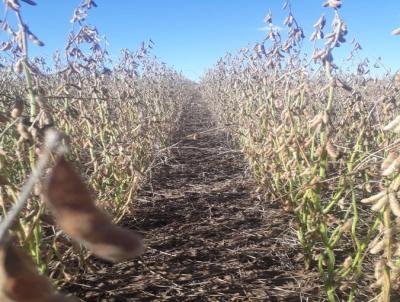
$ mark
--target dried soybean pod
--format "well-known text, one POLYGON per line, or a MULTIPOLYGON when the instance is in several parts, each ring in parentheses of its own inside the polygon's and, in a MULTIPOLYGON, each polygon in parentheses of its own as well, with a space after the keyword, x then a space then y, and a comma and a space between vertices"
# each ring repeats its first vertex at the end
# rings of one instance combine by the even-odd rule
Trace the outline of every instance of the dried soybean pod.
POLYGON ((388 197, 387 195, 383 197, 374 204, 371 208, 372 211, 376 211, 377 212, 381 210, 381 209, 387 205, 388 201, 388 197))
POLYGON ((329 157, 334 160, 338 157, 338 154, 335 148, 331 142, 329 139, 326 145, 326 150, 329 157))
POLYGON ((382 171, 386 170, 394 161, 398 156, 399 155, 395 153, 397 152, 390 152, 383 162, 382 163, 381 167, 382 171))
POLYGON ((360 201, 362 203, 368 204, 375 203, 387 194, 387 192, 386 191, 382 191, 368 198, 365 198, 360 201))
POLYGON ((37 5, 36 2, 35 2, 31 0, 21 0, 21 1, 33 6, 36 6, 37 5))
POLYGON ((18 60, 15 64, 14 69, 17 74, 21 74, 23 71, 23 67, 24 63, 22 58, 18 60))
POLYGON ((108 216, 96 207, 89 192, 79 174, 75 171, 71 165, 64 157, 60 157, 52 171, 47 185, 46 196, 46 201, 54 214, 56 222, 65 233, 85 246, 96 255, 102 258, 112 261, 122 261, 130 259, 140 255, 143 251, 143 244, 141 239, 136 233, 113 224, 108 216))
POLYGON ((397 117, 384 127, 383 130, 388 131, 390 131, 397 127, 400 123, 400 116, 397 116, 397 117))
POLYGON ((18 248, 7 242, 0 245, 0 301, 5 302, 72 302, 77 300, 56 294, 47 278, 41 275, 36 270, 33 261, 18 248))
POLYGON ((389 201, 390 207, 392 211, 395 216, 400 217, 400 205, 395 193, 390 193, 389 196, 389 201))
POLYGON ((14 107, 11 112, 11 117, 15 119, 21 116, 24 108, 24 104, 22 100, 20 99, 16 99, 15 102, 14 107))

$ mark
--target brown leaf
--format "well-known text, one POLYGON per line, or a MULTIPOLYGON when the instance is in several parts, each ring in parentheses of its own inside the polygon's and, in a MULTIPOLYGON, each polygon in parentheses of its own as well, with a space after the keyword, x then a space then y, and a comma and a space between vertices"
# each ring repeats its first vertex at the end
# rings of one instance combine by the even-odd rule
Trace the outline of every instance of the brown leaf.
POLYGON ((52 172, 48 183, 46 200, 53 212, 56 220, 61 229, 67 234, 84 245, 96 255, 105 259, 113 261, 121 261, 130 259, 141 254, 143 250, 143 245, 140 237, 131 231, 124 229, 113 224, 108 216, 96 207, 89 192, 80 176, 64 158, 60 156, 52 172))
POLYGON ((54 293, 51 285, 48 279, 37 272, 31 259, 27 256, 18 248, 10 244, 5 244, 0 247, 0 301, 5 302, 72 302, 77 300, 65 297, 54 293))

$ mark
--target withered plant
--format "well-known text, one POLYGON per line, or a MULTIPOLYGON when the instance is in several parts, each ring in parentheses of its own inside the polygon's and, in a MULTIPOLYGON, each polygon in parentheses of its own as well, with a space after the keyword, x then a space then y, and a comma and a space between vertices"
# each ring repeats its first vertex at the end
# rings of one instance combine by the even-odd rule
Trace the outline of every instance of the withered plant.
MULTIPOLYGON (((334 13, 329 27, 329 21, 323 14, 316 22, 310 39, 315 47, 310 59, 302 51, 302 44, 306 43, 303 30, 297 22, 289 2, 285 1, 284 8, 288 14, 284 22, 285 30, 281 31, 273 22, 272 11, 268 12, 265 21, 269 31, 265 39, 252 49, 244 49, 235 55, 230 54, 221 59, 202 79, 202 89, 205 99, 209 99, 217 118, 230 132, 233 142, 240 145, 259 184, 258 190, 294 214, 297 224, 297 237, 303 251, 305 268, 318 268, 328 301, 362 301, 370 297, 372 287, 382 301, 395 301, 395 294, 399 287, 399 204, 397 191, 399 186, 399 167, 398 162, 399 140, 390 131, 397 133, 399 120, 396 116, 399 103, 399 84, 390 73, 379 79, 371 75, 371 69, 382 67, 379 62, 372 65, 368 60, 361 61, 353 73, 341 70, 334 60, 335 48, 348 44, 352 47, 348 60, 354 61, 354 54, 361 53, 362 46, 355 40, 347 43, 348 32, 347 25, 340 15, 342 1, 332 0, 322 4, 334 13)), ((400 34, 397 29, 392 34, 400 34)))
POLYGON ((95 269, 90 254, 112 261, 123 261, 139 255, 144 250, 139 236, 116 225, 122 219, 134 214, 136 193, 149 174, 161 152, 166 151, 184 102, 191 99, 194 89, 192 83, 151 55, 152 41, 145 43, 136 51, 123 49, 117 62, 112 62, 97 28, 88 24, 89 11, 97 6, 93 0, 83 0, 72 15, 73 30, 69 35, 63 52, 56 52, 50 66, 44 58, 32 58, 29 54, 29 47, 45 47, 43 43, 28 26, 23 17, 23 5, 37 5, 33 0, 4 0, 6 20, 0 20, 1 29, 6 37, 0 48, 5 55, 1 56, 0 75, 0 168, 1 241, 0 291, 6 301, 68 301, 54 293, 48 281, 36 272, 24 252, 31 256, 40 273, 50 276, 57 285, 73 279, 78 271, 95 269), (45 136, 56 137, 56 144, 45 145, 45 136), (27 282, 44 285, 29 292, 27 282), (10 268, 20 261, 22 266, 10 268), (21 287, 27 287, 20 295, 21 287))

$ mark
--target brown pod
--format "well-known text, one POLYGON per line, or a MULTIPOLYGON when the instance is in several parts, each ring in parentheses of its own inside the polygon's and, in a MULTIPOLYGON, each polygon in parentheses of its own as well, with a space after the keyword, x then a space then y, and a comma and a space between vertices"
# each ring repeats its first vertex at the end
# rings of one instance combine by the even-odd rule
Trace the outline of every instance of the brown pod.
POLYGON ((4 113, 0 112, 0 124, 1 124, 5 123, 9 121, 9 119, 4 113))
POLYGON ((96 255, 102 258, 112 261, 122 261, 134 258, 143 252, 143 244, 141 238, 133 232, 122 228, 113 224, 109 217, 103 212, 97 208, 89 192, 80 176, 73 168, 70 163, 66 161, 64 157, 60 157, 52 171, 48 183, 46 193, 46 201, 52 210, 56 221, 60 227, 67 235, 80 242, 84 245, 96 255))
POLYGON ((12 44, 11 41, 5 41, 7 42, 3 42, 0 47, 0 51, 7 51, 11 49, 12 48, 12 44))
POLYGON ((42 41, 37 38, 37 36, 30 32, 29 31, 28 37, 31 42, 37 46, 42 47, 45 45, 42 41))
POLYGON ((37 5, 36 2, 35 2, 31 0, 21 0, 21 1, 33 6, 36 6, 37 5))
POLYGON ((17 128, 17 132, 21 135, 20 136, 23 140, 27 140, 30 139, 30 134, 27 129, 25 125, 21 122, 19 122, 16 127, 17 128))
POLYGON ((395 76, 395 82, 400 83, 400 72, 398 72, 395 76))
POLYGON ((334 160, 338 158, 338 152, 337 152, 335 147, 334 146, 331 142, 332 141, 328 140, 326 146, 325 146, 327 153, 330 158, 334 160))
POLYGON ((5 244, 0 247, 0 301, 5 302, 72 302, 77 300, 65 297, 54 293, 51 285, 48 279, 37 272, 31 259, 27 256, 18 248, 10 244, 5 244))
POLYGON ((20 7, 20 5, 18 1, 19 0, 6 0, 5 3, 6 5, 15 11, 19 11, 20 7))
POLYGON ((14 71, 19 74, 21 74, 23 71, 24 64, 23 59, 19 59, 15 64, 14 67, 14 71))
POLYGON ((16 119, 16 118, 20 117, 22 113, 24 108, 24 104, 22 100, 21 99, 17 99, 15 102, 14 108, 12 110, 11 114, 12 118, 16 119))

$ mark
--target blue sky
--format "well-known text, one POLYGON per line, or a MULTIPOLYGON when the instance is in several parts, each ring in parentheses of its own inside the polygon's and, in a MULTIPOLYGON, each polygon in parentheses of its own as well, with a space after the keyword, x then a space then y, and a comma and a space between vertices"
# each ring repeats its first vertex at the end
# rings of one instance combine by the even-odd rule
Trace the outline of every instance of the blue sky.
MULTIPOLYGON (((262 39, 266 33, 259 29, 264 26, 263 19, 269 9, 273 11, 274 23, 280 26, 287 12, 281 10, 283 1, 278 0, 113 0, 95 0, 99 7, 91 11, 89 23, 96 25, 101 33, 106 35, 110 44, 109 48, 111 55, 116 56, 121 48, 137 48, 143 40, 152 39, 156 44, 153 53, 169 65, 174 67, 192 79, 198 79, 206 69, 210 67, 227 51, 234 52, 243 47, 249 46, 262 39)), ((341 14, 349 28, 349 41, 354 35, 363 47, 362 57, 376 58, 381 55, 384 64, 394 70, 400 68, 400 38, 389 35, 393 29, 400 26, 400 0, 344 0, 341 14)), ((71 27, 70 20, 75 6, 79 3, 79 0, 35 0, 39 5, 33 8, 23 4, 23 14, 32 31, 47 44, 44 48, 31 47, 33 54, 48 56, 57 48, 62 49, 66 41, 67 34, 71 27)), ((331 17, 331 10, 321 7, 323 0, 292 0, 293 13, 309 38, 312 31, 312 26, 322 12, 331 17)), ((339 51, 341 55, 348 54, 350 47, 339 51)))

